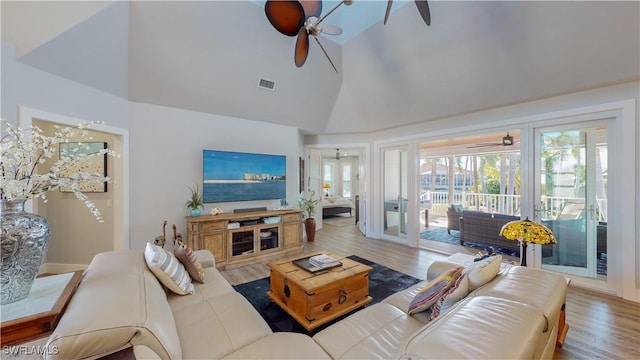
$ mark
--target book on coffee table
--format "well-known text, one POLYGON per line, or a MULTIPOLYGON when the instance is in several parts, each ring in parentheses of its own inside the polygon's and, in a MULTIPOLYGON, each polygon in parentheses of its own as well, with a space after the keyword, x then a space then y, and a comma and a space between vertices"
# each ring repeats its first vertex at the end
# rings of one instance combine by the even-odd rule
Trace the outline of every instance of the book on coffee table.
POLYGON ((324 263, 322 266, 318 266, 318 263, 312 263, 311 260, 312 256, 299 259, 295 260, 292 263, 312 273, 325 270, 342 265, 342 263, 334 258, 330 258, 334 261, 324 263))
POLYGON ((321 255, 316 255, 309 258, 309 263, 318 267, 323 268, 328 268, 337 266, 341 264, 338 260, 328 255, 324 254, 319 254, 321 255))

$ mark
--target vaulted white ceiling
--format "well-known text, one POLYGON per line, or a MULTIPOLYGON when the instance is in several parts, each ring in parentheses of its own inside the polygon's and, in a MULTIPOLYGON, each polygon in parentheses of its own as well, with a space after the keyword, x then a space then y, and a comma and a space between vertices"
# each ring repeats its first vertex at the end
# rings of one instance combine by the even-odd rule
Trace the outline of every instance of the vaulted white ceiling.
MULTIPOLYGON (((346 33, 337 39, 321 36, 320 40, 338 68, 336 73, 313 40, 306 65, 298 69, 292 60, 295 38, 282 35, 273 28, 266 18, 262 1, 62 2, 1 1, 2 40, 14 43, 20 62, 134 101, 294 126, 309 134, 369 132, 633 80, 640 78, 640 7, 638 2, 534 2, 429 1, 433 25, 426 26, 412 3, 394 1, 394 12, 386 26, 382 24, 386 2, 357 1, 350 7, 342 6, 338 13, 329 16, 326 21, 343 27, 346 33), (274 92, 257 87, 260 77, 277 82, 274 92)), ((336 2, 326 2, 325 13, 336 2)))

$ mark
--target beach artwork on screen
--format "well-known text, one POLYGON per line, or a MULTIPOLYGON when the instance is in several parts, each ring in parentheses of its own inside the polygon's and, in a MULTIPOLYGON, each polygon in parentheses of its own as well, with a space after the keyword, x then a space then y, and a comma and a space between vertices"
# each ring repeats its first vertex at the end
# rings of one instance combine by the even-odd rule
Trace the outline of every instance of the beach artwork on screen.
POLYGON ((286 156, 280 155, 246 153, 211 150, 203 150, 203 199, 205 203, 245 201, 279 199, 286 198, 286 156))

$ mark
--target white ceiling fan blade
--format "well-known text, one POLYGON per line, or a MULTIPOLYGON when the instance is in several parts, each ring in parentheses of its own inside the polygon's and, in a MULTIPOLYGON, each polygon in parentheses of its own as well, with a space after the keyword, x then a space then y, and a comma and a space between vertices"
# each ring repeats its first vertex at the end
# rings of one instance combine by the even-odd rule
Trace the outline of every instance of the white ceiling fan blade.
POLYGON ((330 35, 339 35, 343 32, 341 28, 337 26, 330 24, 324 23, 322 26, 322 33, 324 33, 330 35))

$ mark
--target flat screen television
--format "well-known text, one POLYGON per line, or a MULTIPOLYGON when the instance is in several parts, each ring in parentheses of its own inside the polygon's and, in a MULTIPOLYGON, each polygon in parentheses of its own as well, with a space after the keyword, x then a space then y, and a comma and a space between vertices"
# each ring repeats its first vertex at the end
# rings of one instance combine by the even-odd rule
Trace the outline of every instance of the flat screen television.
POLYGON ((229 202, 258 200, 281 199, 286 198, 286 156, 280 155, 246 153, 211 150, 203 150, 203 199, 205 203, 229 202))

